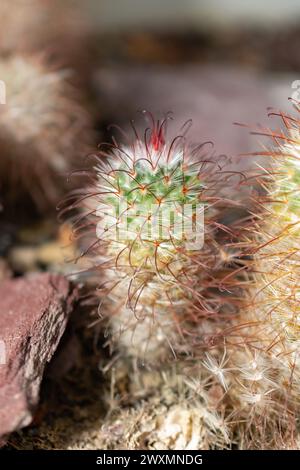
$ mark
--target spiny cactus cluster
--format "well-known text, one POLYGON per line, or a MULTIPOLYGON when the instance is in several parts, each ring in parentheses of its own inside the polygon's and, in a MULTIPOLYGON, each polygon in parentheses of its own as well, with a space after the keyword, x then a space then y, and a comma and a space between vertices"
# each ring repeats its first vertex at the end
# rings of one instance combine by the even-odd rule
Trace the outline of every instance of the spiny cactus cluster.
MULTIPOLYGON (((232 197, 238 202, 238 191, 226 166, 219 166, 218 158, 207 155, 205 146, 192 147, 186 141, 185 132, 175 139, 167 140, 166 121, 154 122, 141 139, 136 130, 133 142, 125 145, 114 144, 99 152, 87 188, 71 201, 71 210, 80 208, 80 214, 74 220, 74 236, 91 235, 82 239, 83 255, 89 259, 96 279, 102 276, 97 295, 101 297, 98 313, 105 316, 111 335, 109 342, 114 348, 118 346, 124 357, 139 359, 160 368, 172 351, 176 359, 177 381, 189 388, 194 400, 203 405, 208 414, 222 424, 220 448, 235 440, 240 448, 259 448, 294 447, 297 439, 297 414, 299 410, 299 215, 300 207, 298 199, 300 175, 299 154, 299 121, 292 117, 280 114, 287 131, 261 132, 273 138, 273 146, 258 153, 268 157, 268 163, 256 171, 256 177, 244 175, 240 182, 255 181, 259 191, 250 222, 235 230, 224 223, 225 208, 231 207, 226 196, 229 185, 232 197), (197 228, 197 216, 196 207, 204 213, 204 225, 197 228), (200 244, 191 243, 196 232, 201 233, 200 244), (180 230, 188 219, 187 232, 180 230), (159 223, 153 233, 153 220, 159 223)), ((184 419, 187 408, 182 406, 182 416, 178 420, 184 419)))
POLYGON ((169 355, 191 354, 194 346, 207 343, 220 336, 226 317, 234 314, 234 307, 221 292, 231 292, 237 282, 234 276, 228 276, 230 251, 223 241, 231 236, 229 228, 222 224, 220 215, 233 203, 222 196, 222 187, 230 185, 230 172, 224 170, 224 161, 208 155, 206 145, 193 147, 186 142, 184 127, 179 136, 169 141, 166 135, 166 121, 153 122, 142 138, 135 133, 133 144, 110 146, 110 151, 100 150, 92 176, 92 183, 70 207, 81 206, 82 211, 74 225, 75 236, 92 232, 90 246, 85 249, 85 255, 92 261, 94 269, 100 270, 104 278, 97 292, 102 296, 100 313, 106 311, 113 338, 125 347, 130 355, 156 363, 169 355))
POLYGON ((14 196, 12 192, 30 194, 37 207, 43 208, 47 205, 56 203, 60 192, 61 180, 65 181, 65 174, 72 166, 72 162, 85 151, 85 145, 91 141, 88 116, 79 103, 76 93, 68 83, 67 71, 61 70, 50 71, 46 65, 37 57, 22 56, 14 56, 10 58, 0 59, 0 76, 6 88, 6 104, 0 105, 0 184, 3 194, 14 196))
POLYGON ((282 132, 273 132, 269 135, 275 143, 275 148, 270 150, 270 155, 272 159, 271 168, 266 170, 264 185, 267 191, 267 195, 261 202, 263 213, 261 217, 265 219, 259 226, 260 230, 257 238, 259 246, 254 256, 257 264, 258 276, 263 278, 263 289, 256 295, 259 305, 261 318, 265 318, 277 335, 277 346, 273 345, 277 350, 281 346, 283 356, 287 352, 286 348, 297 350, 299 346, 300 332, 300 285, 299 281, 300 257, 299 249, 300 233, 300 152, 300 133, 299 122, 294 118, 282 115, 282 119, 287 129, 286 135, 282 132))
MULTIPOLYGON (((129 197, 127 229, 134 234, 128 242, 119 244, 112 234, 111 228, 118 225, 118 217, 109 219, 100 238, 104 248, 102 261, 106 271, 108 285, 103 292, 110 297, 116 309, 112 312, 111 328, 129 354, 142 355, 147 346, 155 361, 160 361, 165 353, 164 343, 171 338, 174 345, 185 344, 185 351, 192 355, 192 359, 177 362, 177 377, 184 387, 188 386, 199 404, 221 424, 220 448, 237 439, 239 448, 297 448, 297 417, 299 410, 299 281, 298 277, 299 265, 299 122, 294 118, 281 114, 287 132, 260 132, 270 136, 275 144, 259 153, 269 158, 267 164, 255 171, 260 196, 256 199, 256 207, 249 226, 243 227, 244 233, 235 245, 243 247, 239 268, 236 261, 231 264, 224 278, 221 249, 225 244, 228 253, 228 238, 220 243, 216 229, 216 223, 224 206, 216 196, 222 194, 224 167, 216 179, 215 172, 199 171, 201 158, 195 161, 186 157, 192 153, 184 146, 179 148, 166 146, 160 127, 153 128, 146 143, 138 140, 132 148, 114 148, 116 153, 97 168, 96 187, 100 192, 91 191, 87 197, 97 218, 103 219, 109 208, 118 206, 120 193, 129 197), (192 203, 202 202, 206 207, 205 229, 207 237, 202 247, 195 251, 186 249, 187 241, 174 237, 175 224, 157 247, 147 236, 147 218, 143 217, 160 198, 162 207, 166 201, 179 205, 187 196, 192 203), (216 300, 239 306, 239 314, 230 315, 227 305, 225 317, 216 300), (231 280, 230 287, 224 296, 221 285, 228 276, 231 280), (143 209, 136 219, 130 212, 135 203, 143 209), (234 291, 238 285, 244 286, 238 304, 234 291), (199 292, 206 307, 199 316, 199 292), (164 178, 171 173, 176 178, 174 184, 164 178), (217 321, 210 322, 210 315, 218 310, 217 321), (204 340, 216 338, 223 340, 216 343, 204 340), (189 282, 185 284, 183 274, 187 273, 189 282), (117 335, 117 328, 123 328, 123 334, 117 335), (187 334, 184 343, 180 343, 183 334, 187 334), (137 155, 145 164, 132 157, 137 155), (168 265, 177 267, 168 271, 168 265)), ((178 423, 186 416, 187 410, 183 405, 176 414, 178 423)), ((99 242, 94 247, 99 251, 99 242)), ((235 248, 233 257, 239 252, 235 248)))
POLYGON ((299 159, 299 121, 293 117, 278 113, 274 113, 280 116, 285 127, 286 131, 260 131, 259 133, 272 139, 273 143, 259 153, 267 157, 269 162, 257 171, 257 181, 260 186, 260 195, 256 200, 256 212, 252 219, 244 240, 248 257, 248 269, 245 281, 245 300, 240 309, 240 314, 233 322, 233 327, 236 331, 235 344, 227 340, 227 349, 220 349, 201 364, 209 370, 211 376, 218 379, 224 390, 224 395, 219 409, 227 409, 226 413, 235 424, 233 432, 238 433, 241 446, 253 448, 286 448, 294 445, 297 438, 297 418, 299 411, 299 309, 299 224, 300 220, 299 191, 300 172, 299 159))
POLYGON ((261 351, 261 356, 264 360, 263 366, 270 376, 261 381, 264 394, 268 394, 268 413, 280 418, 282 427, 288 428, 296 417, 299 410, 299 344, 300 337, 299 322, 300 318, 299 299, 300 290, 299 277, 300 206, 299 199, 300 165, 299 140, 300 122, 294 117, 277 112, 286 130, 264 132, 272 139, 273 145, 264 152, 271 160, 270 167, 264 169, 264 175, 261 175, 262 186, 267 193, 259 199, 259 219, 256 225, 255 247, 253 256, 255 271, 251 313, 256 341, 252 341, 252 345, 261 351), (270 380, 267 392, 267 379, 270 380))

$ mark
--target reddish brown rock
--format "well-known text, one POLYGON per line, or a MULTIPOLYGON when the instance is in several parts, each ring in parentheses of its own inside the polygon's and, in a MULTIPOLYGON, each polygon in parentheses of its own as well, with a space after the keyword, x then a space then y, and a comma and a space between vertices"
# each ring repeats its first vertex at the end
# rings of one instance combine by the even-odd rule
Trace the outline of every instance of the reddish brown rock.
POLYGON ((26 278, 5 281, 0 284, 0 446, 2 437, 13 431, 29 424, 32 419, 32 413, 39 397, 39 389, 45 366, 50 360, 64 331, 70 313, 77 296, 77 292, 63 276, 47 274, 37 274, 26 278))

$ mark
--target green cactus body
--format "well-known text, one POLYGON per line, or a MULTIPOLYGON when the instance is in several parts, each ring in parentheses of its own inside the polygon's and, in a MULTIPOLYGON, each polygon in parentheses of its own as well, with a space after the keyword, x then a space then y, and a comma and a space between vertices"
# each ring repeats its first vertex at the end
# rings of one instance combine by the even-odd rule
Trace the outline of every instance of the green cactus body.
MULTIPOLYGON (((213 324, 220 310, 220 298, 211 294, 211 290, 220 288, 221 280, 216 273, 224 267, 224 259, 221 255, 221 249, 216 239, 216 233, 223 230, 221 224, 217 222, 222 203, 228 207, 228 202, 222 198, 220 189, 223 171, 217 160, 207 156, 205 146, 193 147, 187 144, 184 137, 180 136, 169 142, 165 141, 164 130, 165 122, 157 122, 146 135, 144 140, 137 138, 131 146, 114 146, 110 153, 104 152, 93 172, 94 186, 84 198, 87 213, 86 218, 91 226, 96 226, 97 236, 88 252, 89 257, 105 272, 105 280, 98 292, 103 298, 103 311, 108 309, 112 336, 133 355, 143 359, 148 354, 156 363, 158 358, 166 355, 191 352, 193 343, 205 342, 214 332, 213 324)), ((218 320, 222 324, 222 314, 218 320)))

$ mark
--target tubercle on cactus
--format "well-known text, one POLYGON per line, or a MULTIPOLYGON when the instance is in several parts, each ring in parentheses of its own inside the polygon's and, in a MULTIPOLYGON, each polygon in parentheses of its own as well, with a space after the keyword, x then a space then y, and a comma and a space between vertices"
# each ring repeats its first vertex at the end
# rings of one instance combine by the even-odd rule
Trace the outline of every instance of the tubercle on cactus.
POLYGON ((125 144, 112 143, 103 145, 94 157, 96 161, 94 168, 87 176, 89 181, 85 189, 71 198, 63 212, 79 208, 79 214, 73 218, 74 236, 82 239, 84 247, 82 255, 91 261, 93 273, 100 283, 97 294, 101 298, 99 310, 105 311, 112 334, 110 340, 111 346, 116 343, 130 355, 155 362, 166 357, 192 354, 194 345, 207 344, 222 339, 222 328, 228 319, 235 314, 235 307, 230 298, 239 281, 229 274, 235 270, 228 261, 230 250, 226 244, 232 235, 230 229, 220 222, 222 211, 235 203, 222 196, 222 186, 230 184, 231 173, 225 168, 226 159, 210 155, 208 149, 210 143, 194 146, 188 143, 185 135, 190 125, 189 121, 182 127, 180 133, 172 139, 167 138, 167 125, 170 115, 158 122, 149 113, 151 124, 141 137, 133 125, 133 140, 125 144))

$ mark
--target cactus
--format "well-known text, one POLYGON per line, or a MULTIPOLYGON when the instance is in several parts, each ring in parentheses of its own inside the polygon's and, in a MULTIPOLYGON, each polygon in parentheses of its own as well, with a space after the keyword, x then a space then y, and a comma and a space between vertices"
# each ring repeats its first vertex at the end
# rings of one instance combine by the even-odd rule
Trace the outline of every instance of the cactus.
POLYGON ((6 104, 0 106, 0 184, 4 198, 9 194, 11 199, 12 193, 30 195, 37 207, 42 210, 50 204, 56 203, 61 190, 64 173, 71 169, 77 156, 81 155, 85 148, 85 142, 91 141, 91 135, 89 129, 89 119, 87 113, 83 110, 73 89, 68 83, 66 71, 62 70, 49 71, 38 58, 30 58, 26 56, 15 56, 0 60, 0 78, 6 85, 6 104))
POLYGON ((281 117, 287 131, 261 131, 260 134, 269 136, 273 141, 273 145, 261 153, 269 158, 269 166, 260 171, 259 180, 264 193, 258 200, 257 220, 255 225, 254 236, 250 234, 249 238, 252 242, 254 280, 253 293, 251 300, 252 306, 253 320, 259 324, 259 342, 252 341, 252 345, 259 345, 271 358, 275 358, 296 377, 299 364, 297 357, 297 351, 299 347, 300 333, 299 324, 300 320, 299 297, 300 292, 299 275, 300 206, 299 197, 300 165, 299 142, 300 144, 299 127, 300 122, 296 118, 280 113, 271 113, 281 117))
POLYGON ((251 303, 254 307, 252 320, 259 339, 251 344, 260 349, 265 362, 271 365, 273 377, 273 385, 269 382, 269 388, 274 390, 268 394, 270 400, 268 415, 276 418, 275 422, 280 423, 280 427, 287 432, 295 426, 295 416, 299 411, 299 378, 300 366, 298 354, 300 342, 300 306, 299 302, 300 288, 299 277, 300 247, 300 205, 299 200, 300 162, 299 145, 300 141, 299 128, 300 123, 296 118, 281 113, 272 113, 280 117, 286 130, 260 132, 272 139, 273 145, 262 153, 270 159, 270 167, 266 169, 260 179, 265 194, 259 198, 258 220, 254 245, 254 266, 255 276, 251 303))
POLYGON ((286 347, 296 350, 300 337, 300 307, 299 303, 300 287, 299 281, 300 257, 299 249, 300 233, 300 203, 299 199, 300 167, 300 146, 299 123, 290 117, 281 115, 287 127, 287 134, 274 132, 270 134, 277 146, 269 152, 273 160, 271 169, 266 172, 266 180, 263 184, 267 191, 267 196, 263 199, 262 204, 265 214, 265 221, 259 224, 261 231, 258 236, 259 245, 256 251, 255 258, 258 273, 257 282, 263 285, 263 289, 256 294, 261 313, 276 333, 278 340, 278 344, 275 348, 282 347, 282 353, 287 352, 286 347))
POLYGON ((134 141, 124 145, 115 143, 108 146, 110 150, 102 149, 96 157, 96 164, 90 178, 92 182, 67 209, 81 207, 81 211, 74 223, 74 235, 78 236, 90 234, 89 246, 87 240, 83 254, 92 262, 93 272, 99 273, 103 280, 98 289, 98 294, 101 298, 98 312, 106 312, 112 334, 110 344, 118 343, 119 347, 125 349, 128 355, 158 365, 165 357, 191 354, 195 345, 208 344, 222 337, 222 330, 227 316, 234 315, 234 304, 229 301, 231 290, 237 281, 233 276, 227 276, 230 269, 230 250, 223 241, 230 232, 220 221, 224 209, 233 204, 222 194, 222 186, 230 181, 230 172, 224 170, 222 158, 207 155, 207 145, 190 146, 186 138, 187 125, 181 129, 181 134, 172 139, 167 139, 167 119, 155 122, 151 116, 152 122, 142 139, 134 128, 134 141))
POLYGON ((220 410, 226 410, 225 415, 230 418, 233 424, 232 431, 238 438, 240 448, 284 448, 296 446, 297 434, 297 416, 299 412, 299 354, 300 336, 299 323, 300 319, 299 298, 300 293, 299 274, 300 209, 299 196, 300 169, 299 162, 299 120, 281 113, 270 113, 280 116, 285 127, 285 131, 260 130, 254 133, 272 138, 273 144, 256 153, 267 158, 266 163, 255 170, 259 190, 255 210, 244 238, 245 252, 248 258, 248 269, 246 274, 244 304, 240 309, 240 315, 233 320, 232 328, 236 330, 234 343, 227 342, 226 349, 215 350, 208 360, 201 359, 201 367, 208 369, 211 377, 218 380, 224 391, 224 396, 220 403, 220 410))

